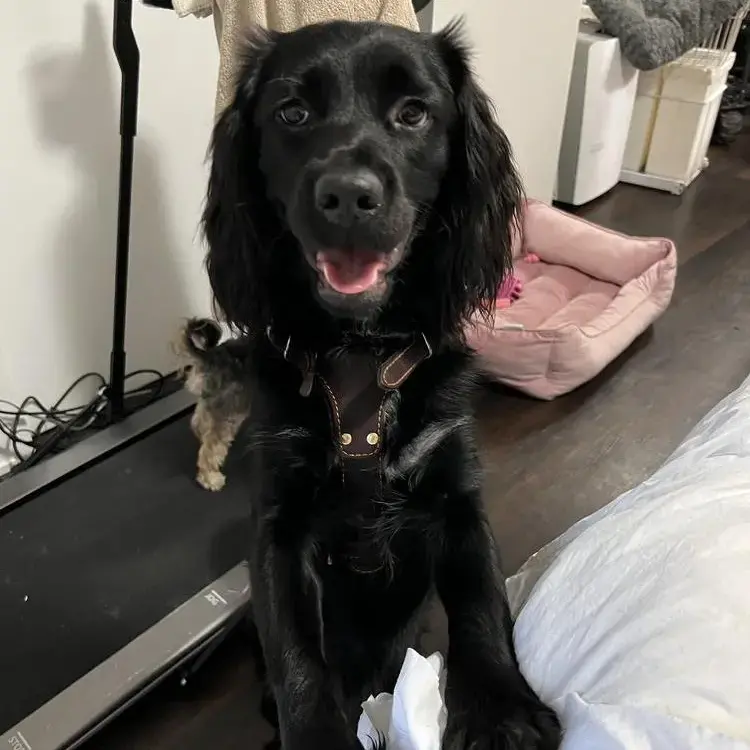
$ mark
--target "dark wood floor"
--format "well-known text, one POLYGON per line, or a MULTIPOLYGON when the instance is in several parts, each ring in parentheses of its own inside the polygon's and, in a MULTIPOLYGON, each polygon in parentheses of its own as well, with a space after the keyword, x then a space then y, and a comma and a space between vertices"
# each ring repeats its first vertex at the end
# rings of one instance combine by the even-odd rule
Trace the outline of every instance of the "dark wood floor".
MULTIPOLYGON (((670 236, 677 242, 680 260, 679 278, 672 305, 663 318, 622 357, 596 379, 574 393, 550 403, 533 401, 499 387, 483 393, 478 407, 487 476, 487 500, 493 526, 502 548, 506 570, 511 573, 533 552, 578 520, 645 478, 669 455, 699 418, 750 373, 750 135, 726 151, 713 152, 711 168, 681 198, 624 185, 579 212, 588 219, 631 234, 670 236)), ((171 683, 164 685, 88 744, 87 750, 196 750, 212 746, 232 750, 260 749, 271 734, 258 715, 259 692, 248 645, 239 634, 220 650, 186 690, 171 683)))

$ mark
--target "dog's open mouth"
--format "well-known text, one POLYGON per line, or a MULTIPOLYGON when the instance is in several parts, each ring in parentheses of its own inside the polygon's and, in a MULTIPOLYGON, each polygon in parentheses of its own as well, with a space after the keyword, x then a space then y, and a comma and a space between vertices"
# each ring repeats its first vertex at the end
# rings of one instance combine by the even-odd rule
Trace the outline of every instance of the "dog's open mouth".
POLYGON ((316 265, 320 272, 325 283, 335 291, 343 295, 354 295, 362 293, 374 288, 381 282, 389 266, 386 254, 378 252, 335 250, 327 250, 316 253, 316 265))

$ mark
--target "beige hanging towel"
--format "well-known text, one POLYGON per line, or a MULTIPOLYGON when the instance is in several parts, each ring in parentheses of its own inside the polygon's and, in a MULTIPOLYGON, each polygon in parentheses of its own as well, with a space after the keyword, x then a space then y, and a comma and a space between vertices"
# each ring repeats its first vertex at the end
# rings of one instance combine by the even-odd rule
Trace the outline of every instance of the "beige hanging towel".
POLYGON ((419 26, 411 0, 173 0, 173 5, 179 16, 214 17, 220 57, 216 101, 216 115, 220 114, 229 103, 233 95, 241 47, 249 28, 256 24, 272 30, 287 32, 306 25, 339 19, 353 21, 379 21, 418 30, 419 26))

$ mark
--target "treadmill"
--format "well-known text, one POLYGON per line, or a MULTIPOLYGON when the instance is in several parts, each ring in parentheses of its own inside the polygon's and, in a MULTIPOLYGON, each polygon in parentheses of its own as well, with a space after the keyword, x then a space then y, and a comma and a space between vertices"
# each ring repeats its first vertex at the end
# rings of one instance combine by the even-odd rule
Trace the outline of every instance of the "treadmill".
POLYGON ((244 558, 247 550, 250 475, 240 451, 228 457, 226 489, 218 493, 206 492, 194 480, 198 444, 188 427, 194 400, 183 390, 128 416, 124 405, 124 338, 133 146, 137 116, 138 49, 132 30, 132 0, 115 0, 114 47, 122 73, 120 194, 118 217, 114 330, 109 390, 110 426, 65 451, 0 482, 0 713, 0 747, 16 750, 65 750, 78 747, 137 698, 171 674, 187 676, 246 614, 251 591, 244 558))

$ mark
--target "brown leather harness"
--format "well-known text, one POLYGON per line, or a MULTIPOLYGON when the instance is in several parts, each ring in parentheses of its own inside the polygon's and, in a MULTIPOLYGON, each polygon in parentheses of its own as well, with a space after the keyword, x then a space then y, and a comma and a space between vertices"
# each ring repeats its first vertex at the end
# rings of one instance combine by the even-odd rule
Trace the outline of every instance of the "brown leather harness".
POLYGON ((385 411, 389 395, 399 389, 420 364, 432 356, 432 349, 424 334, 416 335, 409 345, 389 355, 379 353, 372 349, 347 349, 335 350, 320 358, 296 346, 291 336, 280 347, 270 328, 267 333, 269 341, 302 373, 301 395, 308 398, 317 388, 325 398, 328 407, 333 443, 341 460, 343 485, 375 496, 382 491, 383 459, 386 425, 385 411))

